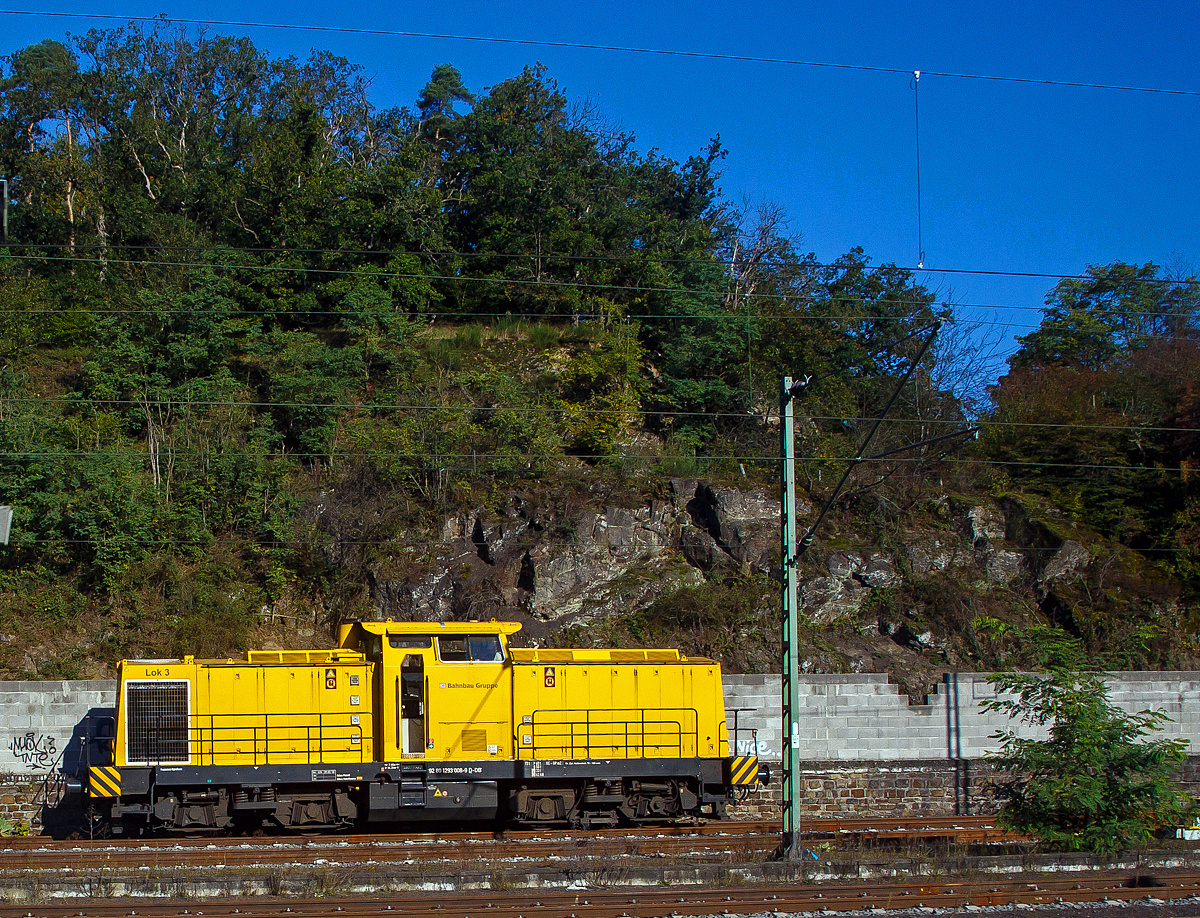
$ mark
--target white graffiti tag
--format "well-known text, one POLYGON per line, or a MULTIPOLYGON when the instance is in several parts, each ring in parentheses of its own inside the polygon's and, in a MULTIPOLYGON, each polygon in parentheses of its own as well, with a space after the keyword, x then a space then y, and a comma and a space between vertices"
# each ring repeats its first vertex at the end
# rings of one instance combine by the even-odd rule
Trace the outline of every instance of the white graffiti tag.
POLYGON ((750 740, 738 739, 736 743, 736 748, 735 755, 756 755, 761 759, 778 760, 778 755, 768 742, 760 740, 750 740))
POLYGON ((14 757, 26 767, 31 769, 46 768, 53 766, 57 755, 55 737, 47 735, 30 732, 22 736, 14 736, 10 743, 10 750, 14 757))

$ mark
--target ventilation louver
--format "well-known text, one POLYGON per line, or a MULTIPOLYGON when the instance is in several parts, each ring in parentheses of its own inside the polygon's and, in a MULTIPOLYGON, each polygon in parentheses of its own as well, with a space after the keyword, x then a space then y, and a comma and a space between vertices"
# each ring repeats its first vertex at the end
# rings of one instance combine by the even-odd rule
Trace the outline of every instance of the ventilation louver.
POLYGON ((131 763, 151 764, 168 763, 185 763, 190 760, 189 741, 189 699, 188 682, 183 681, 126 682, 127 760, 131 763))
POLYGON ((486 730, 480 729, 468 729, 463 731, 462 736, 462 752, 482 753, 487 751, 487 739, 486 730))

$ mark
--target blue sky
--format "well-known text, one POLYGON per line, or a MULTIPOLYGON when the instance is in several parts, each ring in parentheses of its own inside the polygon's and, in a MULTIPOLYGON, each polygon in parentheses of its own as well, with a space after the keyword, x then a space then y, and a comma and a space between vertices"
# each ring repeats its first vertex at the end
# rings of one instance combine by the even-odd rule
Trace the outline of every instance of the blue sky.
MULTIPOLYGON (((762 3, 557 2, 343 3, 126 0, 102 7, 105 14, 129 17, 157 15, 359 29, 367 28, 693 51, 900 69, 900 73, 448 40, 211 25, 210 31, 244 34, 275 54, 303 55, 322 47, 363 65, 378 106, 411 105, 436 64, 453 62, 471 90, 479 91, 540 60, 572 100, 587 97, 646 148, 683 160, 719 134, 728 152, 721 185, 729 199, 779 202, 808 250, 828 261, 858 245, 875 261, 917 267, 916 132, 910 70, 924 71, 919 86, 922 239, 926 269, 1068 275, 1111 260, 1180 262, 1191 272, 1200 271, 1200 95, 1130 92, 937 76, 940 72, 1200 91, 1194 42, 1200 31, 1200 4, 1194 2, 952 3, 762 3)), ((958 303, 976 304, 1014 335, 1033 325, 1052 278, 930 273, 924 280, 958 303)), ((0 53, 115 22, 12 14, 12 10, 86 14, 100 11, 96 3, 61 0, 54 3, 8 3, 0 14, 0 53)))

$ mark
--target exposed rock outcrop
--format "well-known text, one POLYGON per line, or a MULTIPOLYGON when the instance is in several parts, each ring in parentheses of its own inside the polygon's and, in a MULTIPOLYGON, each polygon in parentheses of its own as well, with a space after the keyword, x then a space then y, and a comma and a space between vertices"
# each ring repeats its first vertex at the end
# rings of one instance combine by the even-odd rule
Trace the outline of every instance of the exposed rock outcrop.
POLYGON ((1073 540, 1066 540, 1043 569, 1041 579, 1044 584, 1048 584, 1055 580, 1080 574, 1091 563, 1091 556, 1089 552, 1080 542, 1073 540))
POLYGON ((706 576, 743 572, 766 573, 777 563, 779 504, 762 489, 743 491, 680 478, 672 483, 670 499, 650 501, 642 507, 576 508, 570 511, 541 506, 529 495, 512 494, 503 517, 495 519, 483 511, 451 517, 442 524, 440 545, 430 546, 430 560, 419 577, 396 581, 379 572, 369 583, 377 615, 382 618, 444 620, 455 617, 514 617, 561 626, 636 608, 673 589, 702 582, 706 576))
MULTIPOLYGON (((582 624, 642 608, 668 592, 724 576, 756 574, 779 578, 779 500, 763 488, 738 489, 693 479, 675 479, 665 495, 636 506, 588 505, 583 498, 550 500, 530 493, 511 493, 501 512, 480 509, 445 519, 433 543, 407 546, 404 562, 379 563, 371 569, 368 582, 376 616, 400 619, 508 618, 524 621, 528 639, 537 640, 566 625, 582 624)), ((946 578, 979 596, 1001 587, 1003 596, 1022 589, 1048 613, 1062 617, 1065 606, 1053 590, 1088 576, 1093 557, 1081 538, 1064 538, 1064 529, 1014 501, 968 504, 942 497, 929 516, 929 527, 890 536, 888 551, 869 544, 823 551, 819 540, 801 562, 800 614, 815 624, 850 622, 913 652, 953 653, 949 643, 923 619, 926 600, 906 589, 911 584, 946 578), (860 619, 875 597, 879 598, 877 626, 860 619)), ((802 520, 813 512, 804 501, 798 509, 802 520)))

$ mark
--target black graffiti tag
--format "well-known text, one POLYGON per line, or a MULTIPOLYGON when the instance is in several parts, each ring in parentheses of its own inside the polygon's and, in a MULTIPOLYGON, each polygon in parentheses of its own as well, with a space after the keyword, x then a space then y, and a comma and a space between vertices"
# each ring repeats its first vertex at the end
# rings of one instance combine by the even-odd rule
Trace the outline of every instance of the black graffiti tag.
POLYGON ((53 767, 56 757, 55 737, 43 734, 39 735, 31 731, 22 736, 14 736, 10 743, 10 750, 14 757, 26 767, 32 769, 53 767))

